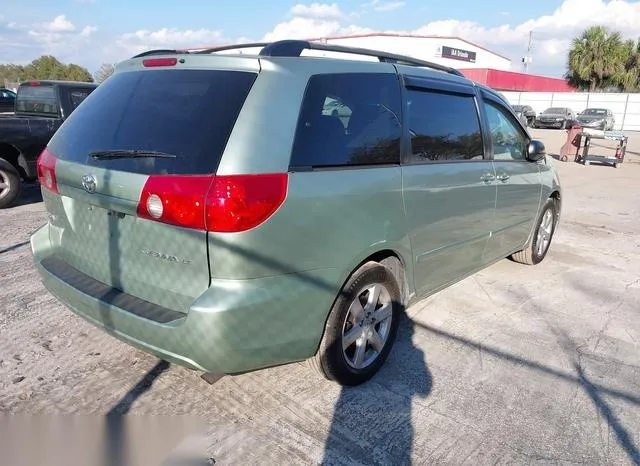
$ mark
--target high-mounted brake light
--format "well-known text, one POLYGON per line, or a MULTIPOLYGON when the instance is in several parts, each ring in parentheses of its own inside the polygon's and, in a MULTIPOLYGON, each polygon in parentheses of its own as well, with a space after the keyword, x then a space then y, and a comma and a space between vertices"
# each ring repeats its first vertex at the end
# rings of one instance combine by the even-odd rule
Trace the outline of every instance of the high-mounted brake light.
POLYGON ((37 172, 39 181, 42 187, 52 192, 57 194, 59 193, 57 184, 56 171, 56 164, 57 160, 54 155, 45 148, 37 159, 37 172))
POLYGON ((38 81, 32 81, 28 83, 30 84, 28 85, 35 86, 39 86, 42 84, 38 81))
POLYGON ((263 174, 259 175, 204 176, 150 176, 143 189, 138 206, 138 215, 143 218, 188 228, 218 232, 241 232, 258 226, 274 214, 286 198, 288 179, 287 174, 263 174))
POLYGON ((177 63, 177 58, 154 58, 148 59, 143 60, 143 67, 150 67, 171 66, 175 66, 177 63))

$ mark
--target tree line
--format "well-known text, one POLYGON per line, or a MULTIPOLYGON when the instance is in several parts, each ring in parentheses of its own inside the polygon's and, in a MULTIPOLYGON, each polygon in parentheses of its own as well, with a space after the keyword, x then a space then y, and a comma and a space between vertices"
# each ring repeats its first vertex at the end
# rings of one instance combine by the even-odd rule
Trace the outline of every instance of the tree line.
POLYGON ((573 39, 568 55, 568 71, 566 77, 570 83, 580 90, 599 91, 640 92, 640 40, 623 40, 619 32, 612 31, 602 26, 593 26, 583 31, 581 35, 573 39))
POLYGON ((5 83, 18 83, 30 80, 61 80, 87 82, 102 82, 113 73, 115 67, 111 64, 103 64, 99 70, 93 75, 85 68, 76 64, 64 64, 54 57, 49 55, 44 55, 34 60, 27 65, 5 64, 0 64, 0 87, 5 83))

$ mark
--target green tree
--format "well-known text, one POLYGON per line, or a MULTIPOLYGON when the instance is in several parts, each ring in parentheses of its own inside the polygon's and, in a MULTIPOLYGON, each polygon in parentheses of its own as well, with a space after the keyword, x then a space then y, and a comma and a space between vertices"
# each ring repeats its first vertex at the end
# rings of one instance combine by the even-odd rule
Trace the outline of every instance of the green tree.
POLYGON ((612 77, 612 81, 624 92, 637 92, 640 88, 640 39, 637 41, 629 40, 624 43, 621 48, 621 59, 625 67, 612 77))
POLYGON ((11 82, 20 82, 28 80, 44 80, 48 79, 69 80, 88 82, 93 82, 93 78, 87 69, 76 64, 64 64, 54 57, 49 55, 45 55, 34 60, 26 66, 10 64, 6 65, 0 65, 0 82, 6 81, 11 82))
POLYGON ((585 30, 580 36, 573 39, 568 59, 568 65, 569 69, 568 76, 571 82, 582 88, 587 87, 592 92, 603 88, 612 83, 612 78, 621 74, 625 69, 623 45, 619 32, 613 32, 602 26, 594 26, 585 30))
POLYGON ((94 75, 95 82, 100 83, 105 80, 114 73, 115 69, 114 64, 108 63, 103 63, 100 68, 94 75))

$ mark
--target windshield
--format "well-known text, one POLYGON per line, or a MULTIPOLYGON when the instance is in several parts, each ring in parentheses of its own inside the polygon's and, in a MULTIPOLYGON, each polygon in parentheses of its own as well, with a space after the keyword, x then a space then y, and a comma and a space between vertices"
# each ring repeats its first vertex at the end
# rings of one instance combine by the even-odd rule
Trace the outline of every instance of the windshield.
POLYGON ((605 109, 588 109, 583 112, 583 115, 596 116, 606 116, 607 114, 607 110, 605 109))
POLYGON ((115 74, 95 89, 71 115, 51 140, 49 148, 60 159, 122 171, 145 174, 204 174, 215 173, 236 118, 257 75, 249 72, 209 70, 134 71, 115 74), (175 157, 150 157, 149 152, 170 154, 175 157), (100 157, 90 157, 92 153, 108 154, 100 157), (134 154, 126 156, 113 156, 121 153, 134 154))
POLYGON ((519 112, 523 111, 524 107, 521 105, 514 105, 512 107, 515 112, 519 112))
POLYGON ((562 114, 566 113, 566 109, 562 108, 548 108, 542 113, 547 114, 562 114))

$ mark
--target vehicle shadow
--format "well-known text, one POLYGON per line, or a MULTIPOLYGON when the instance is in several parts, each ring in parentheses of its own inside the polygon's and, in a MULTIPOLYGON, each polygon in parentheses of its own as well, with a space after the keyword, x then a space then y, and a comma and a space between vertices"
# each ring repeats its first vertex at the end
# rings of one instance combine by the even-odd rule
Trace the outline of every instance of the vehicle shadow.
POLYGON ((20 248, 26 246, 30 244, 29 240, 14 244, 3 249, 0 249, 0 254, 6 253, 20 248))
MULTIPOLYGON (((411 464, 414 439, 414 430, 412 420, 412 403, 415 398, 425 398, 430 395, 433 385, 433 377, 426 362, 424 353, 414 342, 415 335, 457 343, 504 361, 575 384, 583 388, 601 413, 607 413, 605 419, 617 434, 620 443, 631 458, 637 457, 637 447, 602 399, 601 394, 640 406, 640 395, 614 389, 587 379, 584 373, 578 370, 567 372, 473 340, 412 319, 404 313, 402 319, 396 342, 387 362, 371 381, 357 387, 342 387, 336 401, 325 445, 322 464, 411 464)), ((153 381, 168 368, 168 363, 161 362, 110 410, 111 415, 127 413, 135 399, 150 389, 153 381)), ((209 239, 215 247, 225 248, 280 273, 291 273, 290 266, 257 252, 214 238, 209 239)), ((116 275, 119 269, 118 222, 110 223, 111 234, 115 236, 111 249, 112 270, 116 275)), ((298 279, 336 294, 336 285, 303 274, 298 279)), ((110 446, 117 449, 123 439, 115 428, 110 446)), ((109 325, 109 309, 105 308, 103 316, 105 323, 109 325)))
POLYGON ((39 183, 35 182, 32 183, 24 181, 21 194, 9 208, 9 209, 27 205, 39 203, 43 202, 42 194, 41 189, 39 183))
POLYGON ((403 313, 396 342, 387 362, 376 376, 368 383, 355 387, 342 387, 334 408, 334 412, 326 442, 322 465, 349 464, 387 464, 400 465, 411 464, 411 457, 414 435, 412 420, 412 402, 415 397, 426 398, 431 392, 433 383, 431 374, 424 360, 424 352, 413 344, 414 322, 403 313))

